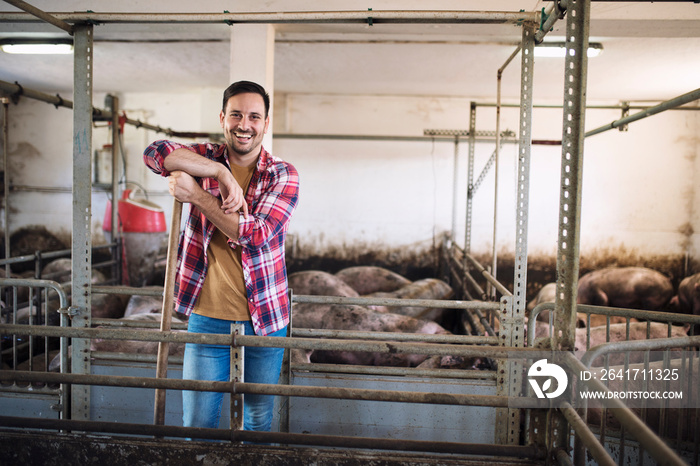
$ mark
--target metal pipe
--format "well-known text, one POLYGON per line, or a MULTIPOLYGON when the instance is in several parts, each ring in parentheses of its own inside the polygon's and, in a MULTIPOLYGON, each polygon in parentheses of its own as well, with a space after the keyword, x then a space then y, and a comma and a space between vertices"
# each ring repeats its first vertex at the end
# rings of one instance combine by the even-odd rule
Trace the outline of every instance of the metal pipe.
POLYGON ((495 371, 482 370, 430 369, 422 369, 410 367, 365 366, 342 364, 328 364, 305 363, 301 364, 292 364, 292 369, 298 371, 330 373, 364 374, 368 375, 391 376, 428 377, 436 378, 495 380, 497 375, 495 371))
POLYGON ((451 238, 453 242, 456 241, 458 201, 458 195, 459 175, 458 171, 459 151, 459 139, 456 135, 454 138, 453 173, 453 192, 452 219, 451 238))
MULTIPOLYGON (((58 95, 51 95, 23 87, 17 83, 11 83, 4 81, 0 81, 0 89, 11 95, 22 96, 52 104, 57 108, 62 107, 73 109, 73 102, 69 100, 64 99, 58 95)), ((180 132, 158 126, 127 118, 124 123, 137 127, 150 130, 158 133, 162 133, 172 137, 195 138, 199 137, 220 138, 221 134, 185 132, 180 132)), ((93 106, 92 111, 94 119, 102 119, 111 120, 113 116, 111 111, 94 107, 93 106)))
POLYGON ((21 0, 3 0, 6 2, 30 14, 63 30, 67 32, 71 35, 73 35, 73 27, 69 24, 21 0))
MULTIPOLYGON (((676 465, 685 465, 686 463, 662 440, 645 424, 635 415, 631 409, 618 399, 612 398, 607 400, 613 409, 607 410, 617 418, 622 426, 627 432, 632 433, 637 440, 646 450, 659 464, 676 465)), ((589 369, 570 352, 562 352, 561 354, 564 363, 576 374, 589 369)), ((604 392, 610 391, 601 381, 593 379, 594 380, 582 381, 593 390, 604 392)))
POLYGON ((481 336, 442 334, 408 334, 389 332, 366 332, 352 331, 294 328, 291 335, 297 337, 317 338, 382 340, 405 341, 416 341, 436 343, 468 344, 477 345, 499 345, 498 338, 481 336))
MULTIPOLYGON (((501 103, 502 75, 504 70, 508 65, 522 49, 522 44, 519 44, 516 49, 497 72, 497 87, 496 120, 496 144, 494 156, 495 161, 494 186, 494 207, 492 245, 492 274, 497 281, 498 260, 497 245, 498 209, 498 198, 499 166, 500 149, 501 141, 500 134, 501 112, 501 103)), ((496 299, 495 290, 491 298, 496 299)))
MULTIPOLYGON (((243 335, 235 337, 233 344, 238 346, 271 347, 294 349, 315 349, 345 351, 360 351, 384 353, 421 354, 448 356, 506 358, 512 353, 505 347, 501 347, 423 343, 385 342, 369 342, 358 340, 346 340, 338 341, 292 337, 282 338, 243 335)), ((65 328, 45 326, 39 327, 24 325, 7 325, 0 326, 0 335, 18 335, 79 338, 91 339, 98 338, 113 340, 126 340, 179 343, 192 343, 226 345, 232 345, 232 339, 230 335, 192 333, 188 332, 156 332, 145 330, 135 330, 92 328, 65 328)), ((519 350, 528 353, 538 353, 536 348, 523 348, 519 350)))
POLYGON ((660 104, 642 111, 600 127, 585 133, 585 137, 592 136, 630 123, 682 105, 700 99, 700 88, 670 100, 664 102, 660 104))
MULTIPOLYGON (((437 133, 433 134, 432 130, 424 130, 424 136, 402 136, 380 135, 355 135, 333 134, 311 134, 289 133, 275 133, 274 139, 292 139, 315 140, 338 140, 361 141, 422 142, 426 141, 447 142, 453 142, 460 139, 468 137, 468 134, 457 134, 437 133)), ((488 131, 478 132, 475 138, 476 142, 490 142, 494 140, 495 134, 492 137, 488 131)), ((511 137, 506 137, 503 142, 513 143, 517 142, 511 137)))
MULTIPOLYGON (((597 314, 609 316, 619 316, 629 318, 635 318, 641 321, 655 321, 667 323, 700 324, 700 316, 695 315, 633 309, 605 307, 586 305, 576 305, 576 313, 597 314)), ((555 310, 555 303, 541 303, 534 308, 531 312, 528 324, 528 333, 527 337, 529 346, 533 345, 536 329, 536 321, 537 317, 542 311, 547 310, 551 312, 555 310)), ((552 329, 550 326, 550 334, 552 329)))
POLYGON ((588 449, 597 464, 599 465, 616 466, 615 462, 605 448, 591 431, 585 421, 581 418, 573 407, 567 402, 561 402, 558 407, 565 417, 571 427, 575 430, 576 434, 588 449))
POLYGON ((20 286, 31 287, 52 288, 58 295, 61 309, 68 309, 68 301, 66 293, 62 286, 58 283, 50 280, 30 279, 6 278, 0 278, 0 286, 8 286, 15 287, 20 286))
MULTIPOLYGON (((9 258, 11 253, 10 250, 9 205, 9 166, 8 162, 9 154, 8 144, 9 132, 9 98, 2 95, 1 100, 3 107, 3 165, 4 169, 3 178, 3 187, 4 191, 3 200, 4 232, 4 240, 5 238, 4 251, 5 257, 9 258)), ((10 268, 9 264, 5 264, 5 276, 10 277, 10 268)))
POLYGON ((94 293, 100 294, 133 295, 146 296, 161 297, 163 296, 164 288, 160 287, 149 287, 145 288, 141 287, 115 286, 103 286, 93 285, 92 289, 94 293))
POLYGON ((0 380, 7 381, 26 382, 62 383, 74 385, 109 386, 132 388, 182 390, 191 390, 211 392, 234 393, 353 400, 467 406, 530 408, 544 409, 550 405, 547 401, 534 398, 505 396, 381 390, 353 388, 281 385, 223 381, 219 382, 181 379, 160 379, 145 377, 137 377, 106 375, 69 374, 42 372, 0 370, 0 380))
MULTIPOLYGON (((440 11, 374 10, 372 11, 319 11, 297 12, 195 13, 101 13, 85 12, 55 13, 54 17, 65 22, 89 22, 93 24, 128 23, 197 23, 201 24, 212 23, 216 24, 265 23, 357 23, 361 24, 378 23, 400 23, 404 24, 421 23, 462 23, 495 24, 511 23, 520 25, 525 22, 538 23, 539 12, 460 11, 440 11)), ((20 13, 0 13, 0 22, 35 22, 31 15, 20 13)))
POLYGON ((157 426, 146 424, 133 424, 98 421, 82 421, 0 416, 0 426, 28 429, 61 430, 77 432, 95 432, 125 434, 135 434, 151 436, 203 438, 226 441, 271 444, 307 445, 329 447, 374 449, 404 451, 419 451, 437 453, 504 456, 537 459, 542 457, 542 453, 534 446, 496 445, 392 439, 376 439, 372 438, 276 432, 236 431, 226 429, 198 428, 174 426, 157 426))
POLYGON ((581 359, 581 363, 589 367, 596 358, 613 352, 632 351, 638 351, 661 350, 680 347, 700 346, 700 336, 690 336, 686 337, 682 337, 655 339, 626 341, 609 342, 598 345, 587 350, 581 359))
POLYGON ((489 273, 486 270, 471 254, 465 253, 464 255, 469 262, 480 272, 482 276, 498 290, 498 292, 505 296, 512 296, 511 292, 501 284, 489 273))
POLYGON ((539 29, 535 34, 535 43, 540 44, 548 33, 559 19, 563 19, 566 12, 566 0, 555 0, 542 12, 546 18, 541 24, 539 29), (565 9, 559 9, 560 5, 565 9))
MULTIPOLYGON (((108 95, 107 98, 109 102, 109 109, 111 113, 111 137, 112 141, 111 160, 112 173, 111 180, 111 195, 112 199, 111 214, 111 241, 118 243, 121 237, 120 231, 119 212, 119 170, 118 155, 120 150, 119 125, 119 97, 112 95, 108 95)), ((124 167, 125 172, 123 176, 126 176, 126 167, 124 167)))
MULTIPOLYGON (((647 320, 671 323, 681 323, 700 324, 700 315, 685 314, 657 311, 651 311, 635 309, 608 307, 578 304, 576 307, 576 313, 597 314, 611 316, 619 316, 632 318, 636 318, 640 320, 647 320)), ((545 306, 553 303, 542 303, 544 307, 535 312, 540 305, 537 306, 533 312, 534 316, 542 310, 551 308, 545 306)))
POLYGON ((431 307, 445 309, 499 309, 498 303, 492 303, 477 301, 444 300, 414 299, 387 298, 353 297, 318 296, 311 295, 293 295, 293 301, 297 303, 324 304, 333 304, 370 305, 396 306, 409 307, 431 307))

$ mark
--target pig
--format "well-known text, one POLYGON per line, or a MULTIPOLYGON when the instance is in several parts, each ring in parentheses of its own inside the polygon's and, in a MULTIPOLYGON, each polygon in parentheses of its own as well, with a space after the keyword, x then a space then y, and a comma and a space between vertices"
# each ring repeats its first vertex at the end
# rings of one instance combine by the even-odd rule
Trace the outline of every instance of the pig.
POLYGON ((678 290, 678 299, 679 311, 682 313, 696 315, 700 315, 700 273, 685 278, 680 282, 678 290))
MULTIPOLYGON (((527 310, 531 312, 537 305, 544 303, 554 303, 556 296, 556 288, 557 284, 553 282, 544 285, 539 291, 535 298, 527 304, 527 310)), ((548 322, 549 321, 548 312, 543 310, 538 316, 537 320, 548 322), (547 313, 546 318, 542 318, 545 313, 547 313)))
POLYGON ((670 279, 658 272, 651 269, 640 267, 610 267, 591 272, 584 275, 578 280, 577 303, 601 306, 649 310, 662 310, 669 302, 673 294, 673 287, 670 279))
MULTIPOLYGON (((610 324, 609 341, 606 336, 606 326, 593 327, 589 329, 585 328, 577 328, 575 337, 574 350, 577 357, 581 358, 588 349, 602 344, 608 341, 613 342, 632 340, 642 340, 647 339, 647 325, 649 325, 649 339, 686 337, 690 325, 680 326, 672 326, 670 337, 667 324, 658 322, 631 322, 629 332, 629 338, 627 338, 626 323, 610 324), (588 332, 590 332, 590 344, 589 341, 588 332)), ((549 324, 536 321, 534 346, 544 349, 550 349, 551 344, 549 340, 550 328, 549 324)), ((625 358, 625 353, 609 353, 609 365, 615 365, 624 364, 625 358)), ((630 353, 629 363, 635 363, 642 362, 644 357, 643 352, 630 353)), ((599 366, 604 364, 603 358, 598 358, 593 362, 593 366, 599 366)))
MULTIPOLYGON (((132 295, 129 299, 124 312, 124 317, 128 317, 145 314, 162 313, 163 301, 162 296, 157 297, 153 296, 137 295, 132 295)), ((146 288, 154 288, 162 289, 162 287, 143 287, 146 288)))
MULTIPOLYGON (((134 353, 157 354, 159 343, 154 341, 109 340, 96 338, 92 340, 90 350, 92 351, 134 353)), ((139 314, 123 318, 120 320, 148 320, 161 322, 162 314, 149 313, 151 314, 139 314)), ((169 343, 169 355, 174 356, 184 356, 185 343, 169 343)), ((182 322, 174 316, 171 323, 182 322)), ((152 331, 160 331, 157 329, 145 329, 152 331)))
MULTIPOLYGON (((535 298, 528 303, 527 310, 531 312, 536 306, 542 303, 554 303, 556 296, 556 283, 548 283, 542 287, 535 298)), ((607 324, 607 319, 605 315, 595 314, 590 314, 590 326, 595 327, 607 324)), ((576 327, 581 328, 589 326, 588 314, 577 312, 576 327)), ((537 320, 549 323, 550 310, 542 310, 537 316, 537 320)), ((619 316, 610 316, 610 324, 621 323, 626 323, 626 318, 619 316)), ((631 319, 631 322, 637 322, 637 319, 631 319)))
MULTIPOLYGON (((629 338, 626 335, 626 324, 610 324, 610 341, 640 340, 647 339, 647 322, 636 322, 630 323, 629 338)), ((576 329, 576 336, 575 349, 578 355, 582 356, 587 348, 596 346, 606 342, 606 326, 590 327, 590 346, 587 347, 587 329, 576 329)), ((664 338, 686 337, 689 326, 672 326, 670 337, 667 324, 658 322, 649 322, 649 339, 664 338)), ((609 360, 609 365, 620 365, 625 363, 625 353, 619 352, 617 353, 610 353, 609 360)), ((629 363, 634 363, 643 362, 644 354, 640 350, 630 353, 629 363)), ((604 365, 604 358, 596 358, 592 365, 596 366, 600 366, 604 365)))
POLYGON ((303 271, 290 274, 288 278, 288 285, 296 295, 306 295, 336 296, 347 297, 359 297, 358 293, 340 278, 332 274, 326 272, 314 270, 303 271))
MULTIPOLYGON (((434 322, 421 320, 397 314, 379 312, 355 305, 340 305, 294 304, 292 311, 292 321, 294 328, 306 328, 344 330, 432 334, 449 334, 449 332, 434 322)), ((417 366, 427 359, 430 355, 417 355, 394 353, 378 353, 317 350, 310 354, 310 361, 319 363, 395 366, 406 367, 413 367, 417 366)))
MULTIPOLYGON (((123 317, 126 304, 126 300, 123 296, 111 294, 98 294, 94 293, 91 298, 91 316, 94 318, 106 318, 115 319, 123 317)), ((66 283, 63 287, 67 294, 71 294, 71 271, 72 263, 70 258, 61 258, 48 263, 42 270, 41 274, 42 278, 50 279, 59 283, 66 283)), ((99 271, 93 269, 91 275, 91 283, 95 284, 106 282, 106 277, 99 271)), ((49 292, 49 297, 56 297, 55 292, 49 292)))
POLYGON ((410 284, 412 282, 404 277, 387 269, 374 266, 357 266, 343 269, 335 274, 335 275, 346 283, 360 295, 366 295, 378 292, 392 292, 410 284))
MULTIPOLYGON (((366 296, 371 297, 378 297, 404 299, 423 299, 444 300, 450 298, 453 294, 452 288, 445 282, 441 280, 433 278, 428 278, 413 282, 393 292, 377 292, 366 296)), ((415 318, 441 322, 445 316, 445 309, 425 307, 393 306, 373 306, 374 310, 385 312, 390 312, 415 318)))

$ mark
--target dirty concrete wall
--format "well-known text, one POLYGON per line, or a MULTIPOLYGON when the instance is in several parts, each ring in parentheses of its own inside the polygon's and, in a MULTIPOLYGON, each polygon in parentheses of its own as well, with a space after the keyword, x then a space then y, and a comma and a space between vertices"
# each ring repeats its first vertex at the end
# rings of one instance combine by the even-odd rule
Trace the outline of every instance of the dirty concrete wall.
MULTIPOLYGON (((274 153, 297 165, 302 177, 301 203, 290 228, 291 246, 298 256, 333 255, 349 259, 367 258, 371 251, 382 251, 395 262, 415 260, 434 246, 434 238, 452 228, 454 145, 450 142, 428 141, 315 140, 274 138, 274 153)), ((697 209, 700 204, 698 156, 700 119, 697 112, 669 111, 632 124, 625 133, 615 130, 589 138, 585 145, 582 221, 582 255, 614 255, 617 250, 636 256, 660 255, 697 257, 700 245, 697 209)), ((52 231, 69 235, 70 227, 72 150, 71 145, 72 118, 68 109, 56 109, 48 104, 25 99, 10 107, 10 182, 20 188, 11 192, 10 231, 31 224, 44 224, 52 231)), ((421 136, 425 129, 468 129, 470 99, 403 97, 296 95, 277 94, 273 117, 274 133, 329 134, 391 136, 421 136)), ((181 131, 219 131, 220 89, 205 89, 177 94, 121 94, 121 105, 129 117, 181 131)), ((561 147, 536 145, 532 148, 529 249, 533 256, 552 257, 556 251, 561 147)), ((127 165, 126 178, 147 190, 151 200, 163 206, 169 218, 171 202, 165 181, 145 169, 140 158, 144 146, 163 135, 127 126, 123 137, 127 165)), ((514 248, 517 145, 504 143, 499 167, 498 250, 506 254, 514 248)), ((487 254, 492 246, 494 179, 492 169, 474 196, 471 249, 476 253, 487 254)), ((561 138, 561 111, 553 109, 534 109, 532 138, 557 140, 561 138)), ((458 171, 457 242, 464 244, 467 143, 461 143, 459 151, 458 171)), ((93 195, 93 230, 99 238, 107 194, 97 190, 93 195)), ((619 118, 617 111, 588 110, 586 128, 594 128, 619 118)), ((481 106, 477 111, 477 130, 495 130, 495 109, 481 106)), ((493 150, 493 144, 478 143, 473 176, 478 177, 493 150)), ((502 129, 518 129, 518 109, 503 109, 502 129)), ((105 127, 94 128, 94 149, 111 140, 105 127)), ((95 95, 95 106, 103 106, 104 95, 95 95)))

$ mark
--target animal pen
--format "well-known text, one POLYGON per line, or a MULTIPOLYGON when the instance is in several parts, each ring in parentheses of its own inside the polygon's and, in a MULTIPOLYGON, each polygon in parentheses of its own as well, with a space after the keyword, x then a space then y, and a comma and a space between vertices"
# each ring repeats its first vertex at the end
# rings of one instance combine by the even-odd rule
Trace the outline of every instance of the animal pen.
MULTIPOLYGON (((529 397, 522 378, 526 361, 546 355, 575 375, 585 372, 597 354, 638 346, 656 350, 700 345, 700 337, 604 344, 579 361, 573 354, 578 268, 583 141, 584 133, 585 91, 590 0, 556 2, 546 15, 531 13, 372 11, 372 20, 389 22, 468 23, 510 23, 522 27, 522 41, 498 74, 519 54, 521 59, 521 95, 518 140, 516 231, 513 291, 509 290, 470 254, 471 209, 476 138, 476 106, 472 106, 468 139, 469 157, 465 248, 459 248, 453 238, 446 238, 440 250, 442 269, 460 300, 407 300, 293 295, 292 302, 400 306, 427 306, 461 311, 466 327, 481 329, 486 335, 427 335, 349 332, 294 328, 283 342, 233 332, 232 336, 203 335, 170 331, 153 332, 158 323, 136 322, 129 324, 91 318, 92 294, 149 294, 160 297, 163 291, 91 284, 92 257, 91 218, 92 117, 118 119, 117 103, 108 111, 92 107, 92 32, 95 25, 113 22, 367 22, 367 13, 340 12, 283 14, 272 13, 177 15, 79 13, 40 17, 72 32, 75 42, 73 119, 74 123, 71 299, 57 281, 2 279, 0 285, 13 290, 15 297, 1 326, 3 355, 52 339, 61 341, 61 372, 0 370, 0 449, 18 464, 110 463, 193 464, 204 455, 210 463, 240 461, 250 464, 358 463, 372 461, 388 464, 610 464, 628 462, 636 464, 698 464, 698 418, 694 409, 667 421, 655 432, 619 400, 597 426, 586 423, 583 411, 567 403, 529 397), (526 342, 527 232, 534 46, 560 17, 568 23, 564 102, 556 303, 534 309, 526 342), (235 371, 230 382, 207 383, 180 379, 181 358, 168 358, 168 377, 153 377, 155 358, 141 355, 90 352, 90 341, 94 338, 176 343, 203 343, 231 345, 233 358, 239 362, 246 346, 282 346, 287 349, 321 349, 478 357, 495 362, 491 370, 457 370, 292 364, 287 356, 279 385, 249 384, 235 371), (196 429, 180 427, 180 389, 230 392, 229 429, 196 429), (277 432, 240 431, 242 397, 249 393, 278 395, 277 432), (28 288, 30 301, 42 302, 44 318, 27 326, 16 324, 17 291, 28 288), (554 310, 550 349, 534 348, 534 315, 545 309, 554 310), (167 391, 164 422, 154 422, 153 390, 167 391), (58 308, 60 327, 44 324, 58 308), (189 437, 221 441, 215 444, 180 440, 189 437), (676 426, 675 437, 667 427, 676 426)), ((622 316, 628 318, 666 322, 670 336, 672 323, 700 324, 700 317, 579 305, 578 312, 622 316)), ((67 101, 2 82, 3 91, 68 107, 67 101)), ((628 122, 699 98, 698 90, 628 118, 628 122)), ((0 21, 29 21, 25 14, 0 14, 0 21)), ((496 123, 496 166, 502 131, 496 123)), ((696 356, 682 362, 689 368, 697 366, 696 356)), ((118 199, 116 180, 112 198, 118 199)), ((26 258, 10 258, 4 265, 26 258)))

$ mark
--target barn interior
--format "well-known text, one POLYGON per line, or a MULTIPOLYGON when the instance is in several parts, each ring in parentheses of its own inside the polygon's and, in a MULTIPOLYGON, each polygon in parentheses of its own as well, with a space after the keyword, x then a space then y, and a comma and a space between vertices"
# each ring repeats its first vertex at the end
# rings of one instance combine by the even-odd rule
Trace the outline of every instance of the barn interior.
MULTIPOLYGON (((677 295, 684 280, 700 273, 700 104, 700 5, 694 2, 573 1, 433 1, 386 1, 378 8, 347 2, 183 2, 5 1, 0 4, 0 94, 3 103, 2 164, 3 287, 0 443, 9 463, 212 464, 233 460, 248 464, 590 464, 697 464, 700 454, 696 325, 700 315, 665 304, 647 309, 577 304, 579 277, 605 267, 641 267, 663 274, 677 295), (450 293, 434 297, 351 297, 291 290, 294 305, 406 306, 445 310, 441 323, 451 335, 424 335, 292 327, 289 350, 317 344, 328 350, 459 356, 462 367, 397 367, 287 361, 278 388, 235 382, 215 388, 232 394, 220 428, 196 434, 219 443, 181 440, 193 434, 181 426, 181 357, 93 349, 94 340, 183 343, 185 323, 131 322, 95 314, 96 307, 125 306, 129 297, 155 297, 168 310, 168 252, 173 250, 170 224, 181 227, 166 180, 150 172, 141 157, 152 140, 221 141, 220 94, 231 82, 244 79, 263 83, 272 98, 271 128, 263 140, 265 149, 294 165, 301 175, 300 201, 287 233, 286 254, 289 276, 312 271, 333 275, 353 267, 382 267, 414 283, 435 278, 450 285, 450 293), (527 365, 540 358, 555 359, 578 385, 595 358, 593 328, 603 329, 600 351, 648 350, 643 373, 657 363, 672 374, 677 362, 689 391, 682 406, 640 407, 631 400, 601 407, 538 400, 525 380, 527 365), (279 397, 272 433, 245 432, 237 424, 241 395, 265 388, 279 397), (123 205, 136 205, 157 220, 131 229, 118 215, 123 205), (9 45, 69 45, 68 54, 10 54, 9 45), (526 307, 547 283, 556 283, 557 297, 530 310, 526 307), (549 335, 535 345, 536 315, 550 310, 549 335), (63 276, 43 269, 63 258, 63 276), (613 342, 613 325, 625 325, 620 342, 613 342), (19 309, 31 302, 28 321, 20 322, 19 309), (635 323, 643 323, 645 335, 633 337, 635 323), (605 316, 602 327, 590 325, 594 315, 605 316), (56 369, 49 370, 50 354, 58 354, 56 369)), ((634 361, 606 363, 628 373, 634 361)), ((238 345, 256 345, 256 336, 241 336, 238 345)))

